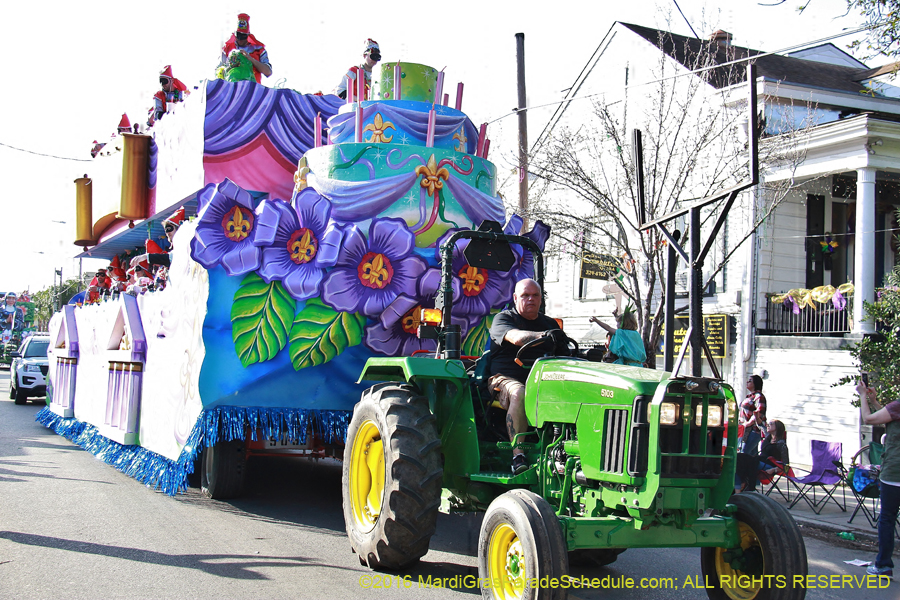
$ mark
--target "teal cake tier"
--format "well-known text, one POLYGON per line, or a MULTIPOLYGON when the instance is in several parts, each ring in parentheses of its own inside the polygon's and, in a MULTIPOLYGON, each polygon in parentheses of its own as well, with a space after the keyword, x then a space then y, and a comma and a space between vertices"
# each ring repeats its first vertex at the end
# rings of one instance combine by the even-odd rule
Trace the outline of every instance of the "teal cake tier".
POLYGON ((308 185, 330 200, 334 208, 333 217, 344 222, 386 216, 402 218, 416 235, 416 245, 420 247, 434 246, 440 236, 452 228, 476 228, 485 218, 504 222, 503 203, 496 194, 496 167, 487 160, 445 148, 429 148, 419 145, 396 146, 377 143, 343 143, 311 149, 304 155, 311 173, 307 177, 308 185))
MULTIPOLYGON (((362 102, 362 141, 366 143, 413 146, 426 146, 429 114, 433 104, 416 101, 376 101, 362 102)), ((435 129, 433 145, 435 149, 444 149, 473 155, 476 150, 478 131, 470 119, 462 112, 447 106, 435 105, 435 129)), ((341 108, 339 113, 328 120, 329 139, 333 145, 356 141, 356 115, 357 103, 352 103, 341 108)))

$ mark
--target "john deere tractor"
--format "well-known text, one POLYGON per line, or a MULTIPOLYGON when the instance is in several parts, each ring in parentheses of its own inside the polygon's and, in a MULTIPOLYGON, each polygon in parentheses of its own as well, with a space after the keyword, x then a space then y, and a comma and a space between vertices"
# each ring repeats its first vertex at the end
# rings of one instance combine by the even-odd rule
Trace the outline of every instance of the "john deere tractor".
POLYGON ((658 370, 588 361, 577 356, 575 343, 557 349, 549 337, 531 343, 547 345, 547 357, 536 360, 527 379, 525 406, 530 431, 517 435, 514 444, 525 451, 531 468, 515 476, 509 471, 513 444, 498 433, 494 421, 505 413, 492 405, 483 383, 489 353, 472 366, 460 356, 459 327, 451 323, 452 295, 450 261, 455 241, 472 237, 466 253, 470 265, 477 268, 509 268, 510 244, 519 244, 534 253, 539 284, 543 270, 540 250, 525 237, 503 235, 498 224, 489 224, 478 231, 457 232, 442 248, 443 285, 435 304, 440 321, 419 331, 437 338, 438 349, 433 357, 370 358, 360 379, 381 382, 364 392, 354 411, 347 438, 343 475, 343 508, 349 540, 362 563, 374 569, 402 570, 426 554, 439 511, 485 511, 478 547, 479 580, 485 598, 563 598, 566 585, 570 560, 607 564, 628 548, 701 547, 702 575, 710 598, 803 598, 806 591, 793 578, 808 574, 804 541, 788 510, 761 494, 734 494, 738 410, 733 389, 715 378, 679 376, 658 370))

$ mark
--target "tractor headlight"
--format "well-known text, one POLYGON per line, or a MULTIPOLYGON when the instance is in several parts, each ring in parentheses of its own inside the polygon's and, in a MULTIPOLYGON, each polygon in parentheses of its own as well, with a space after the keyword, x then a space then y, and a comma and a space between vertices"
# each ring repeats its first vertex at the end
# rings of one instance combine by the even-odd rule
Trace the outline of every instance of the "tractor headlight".
MULTIPOLYGON (((719 427, 722 423, 722 407, 715 405, 711 405, 709 408, 709 413, 707 421, 708 427, 719 427)), ((695 425, 698 427, 702 426, 703 416, 703 409, 702 405, 697 405, 695 412, 695 425)))
POLYGON ((660 417, 659 421, 661 425, 674 425, 677 421, 678 417, 679 407, 677 404, 669 402, 664 402, 660 404, 660 417))

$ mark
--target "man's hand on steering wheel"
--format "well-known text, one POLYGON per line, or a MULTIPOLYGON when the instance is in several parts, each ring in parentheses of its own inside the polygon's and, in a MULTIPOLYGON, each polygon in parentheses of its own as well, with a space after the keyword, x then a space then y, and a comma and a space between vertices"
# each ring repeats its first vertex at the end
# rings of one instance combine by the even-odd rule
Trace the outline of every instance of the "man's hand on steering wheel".
POLYGON ((572 356, 578 354, 578 344, 570 338, 560 329, 552 329, 544 332, 541 337, 532 340, 521 347, 518 352, 515 361, 518 365, 530 368, 535 361, 522 358, 524 351, 542 345, 548 348, 548 355, 557 356, 572 356), (574 345, 574 351, 569 347, 574 345))

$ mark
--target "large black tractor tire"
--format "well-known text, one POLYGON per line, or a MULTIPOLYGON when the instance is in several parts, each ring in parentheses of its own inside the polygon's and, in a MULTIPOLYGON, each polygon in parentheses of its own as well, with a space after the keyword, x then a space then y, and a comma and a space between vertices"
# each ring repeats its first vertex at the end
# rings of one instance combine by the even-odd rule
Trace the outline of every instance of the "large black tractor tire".
POLYGON ((429 408, 428 400, 411 385, 395 383, 383 383, 366 390, 354 410, 345 442, 342 482, 344 520, 353 551, 358 554, 361 563, 373 569, 401 569, 416 562, 428 552, 430 540, 435 531, 443 478, 440 440, 436 427, 436 420, 429 408))
POLYGON ((761 494, 743 493, 732 496, 729 502, 737 507, 736 517, 740 525, 744 564, 738 569, 732 569, 727 548, 701 548, 701 567, 707 586, 707 594, 711 600, 802 600, 806 595, 806 587, 793 585, 793 577, 801 576, 805 579, 808 573, 807 555, 803 538, 798 527, 788 511, 777 502, 761 494), (759 581, 762 575, 763 585, 752 585, 754 576, 759 581))
POLYGON ((501 600, 507 598, 519 598, 523 600, 566 600, 568 590, 562 587, 563 578, 568 576, 568 561, 565 541, 559 520, 546 500, 527 490, 518 489, 502 494, 491 503, 483 519, 478 546, 478 567, 480 581, 489 583, 480 589, 485 600, 501 600), (557 586, 532 586, 532 582, 544 578, 555 579, 560 582, 557 586))
POLYGON ((246 471, 246 448, 244 440, 233 440, 229 441, 219 441, 214 447, 204 447, 199 465, 201 473, 201 491, 206 497, 219 500, 235 498, 242 495, 246 471))
POLYGON ((569 566, 588 567, 599 567, 608 565, 613 563, 617 560, 618 556, 626 550, 625 548, 604 548, 600 549, 581 549, 572 551, 568 553, 569 566))

